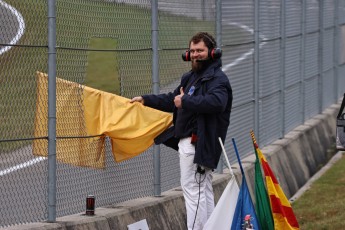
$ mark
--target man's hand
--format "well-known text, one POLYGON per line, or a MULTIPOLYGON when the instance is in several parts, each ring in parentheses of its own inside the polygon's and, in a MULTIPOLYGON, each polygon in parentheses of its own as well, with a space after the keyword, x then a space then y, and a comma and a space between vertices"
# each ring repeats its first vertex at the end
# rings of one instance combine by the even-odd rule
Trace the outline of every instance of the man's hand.
POLYGON ((144 104, 144 100, 142 96, 139 96, 132 98, 130 102, 130 103, 137 102, 141 102, 139 103, 144 104))
POLYGON ((176 96, 175 95, 174 102, 175 106, 178 108, 182 108, 182 98, 184 94, 183 87, 181 87, 180 90, 180 94, 176 96))

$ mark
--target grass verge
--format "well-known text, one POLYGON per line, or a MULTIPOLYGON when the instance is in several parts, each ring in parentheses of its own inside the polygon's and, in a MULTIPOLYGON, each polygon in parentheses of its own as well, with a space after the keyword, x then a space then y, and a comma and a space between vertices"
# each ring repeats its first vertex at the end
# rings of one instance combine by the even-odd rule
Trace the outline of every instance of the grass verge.
POLYGON ((300 225, 300 229, 307 230, 311 229, 315 230, 344 229, 344 224, 345 214, 344 210, 345 204, 345 155, 343 154, 341 159, 334 164, 329 170, 311 185, 311 188, 308 190, 292 204, 293 209, 300 225))

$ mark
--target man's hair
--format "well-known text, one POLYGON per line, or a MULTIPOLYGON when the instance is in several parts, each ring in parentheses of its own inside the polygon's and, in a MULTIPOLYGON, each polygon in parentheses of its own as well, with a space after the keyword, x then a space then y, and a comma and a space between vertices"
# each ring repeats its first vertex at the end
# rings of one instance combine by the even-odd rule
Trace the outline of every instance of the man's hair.
POLYGON ((206 32, 198 32, 198 33, 194 35, 191 39, 189 43, 189 47, 190 46, 192 42, 196 44, 200 42, 201 41, 203 41, 208 48, 210 50, 214 48, 216 48, 216 42, 213 36, 206 32))

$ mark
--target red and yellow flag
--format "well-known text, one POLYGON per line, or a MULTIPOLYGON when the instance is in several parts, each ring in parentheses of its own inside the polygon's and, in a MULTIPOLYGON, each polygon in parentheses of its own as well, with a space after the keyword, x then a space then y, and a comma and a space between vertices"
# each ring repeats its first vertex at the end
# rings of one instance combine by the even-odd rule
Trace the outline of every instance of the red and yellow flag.
POLYGON ((274 222, 274 228, 277 230, 295 230, 299 229, 299 225, 295 216, 292 208, 290 204, 270 167, 261 151, 258 146, 255 139, 254 132, 251 130, 251 134, 255 149, 256 150, 261 163, 261 165, 264 171, 269 198, 274 222))

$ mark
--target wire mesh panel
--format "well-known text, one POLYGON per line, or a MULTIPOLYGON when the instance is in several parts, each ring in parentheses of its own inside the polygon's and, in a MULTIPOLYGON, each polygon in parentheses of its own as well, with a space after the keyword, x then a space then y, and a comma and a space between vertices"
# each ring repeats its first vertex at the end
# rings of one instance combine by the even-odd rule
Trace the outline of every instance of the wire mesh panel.
POLYGON ((241 154, 241 159, 251 154, 253 149, 250 140, 249 135, 250 137, 250 132, 254 126, 254 121, 253 117, 255 113, 254 112, 254 105, 253 107, 254 102, 250 103, 244 104, 238 106, 234 108, 231 114, 231 120, 228 135, 227 133, 227 138, 224 144, 229 159, 231 163, 237 162, 237 160, 232 141, 233 137, 236 141, 236 145, 240 154, 241 154))
POLYGON ((254 40, 254 5, 253 1, 245 0, 243 1, 222 1, 222 45, 225 46, 240 44, 251 42, 254 40))
POLYGON ((259 23, 260 30, 268 41, 266 43, 260 50, 259 55, 260 55, 259 60, 260 61, 259 68, 259 74, 260 78, 259 89, 260 98, 272 94, 280 89, 280 41, 275 39, 280 37, 280 1, 275 1, 273 5, 268 5, 269 2, 262 1, 264 2, 260 2, 259 23), (274 21, 275 26, 271 29, 271 21, 274 21))
POLYGON ((230 118, 230 125, 225 143, 227 153, 233 153, 228 158, 236 161, 236 156, 233 151, 233 146, 230 138, 235 138, 238 147, 240 152, 243 157, 250 153, 252 149, 250 143, 250 137, 249 133, 252 128, 253 130, 254 116, 253 90, 254 85, 253 51, 253 43, 247 44, 240 44, 233 46, 223 46, 223 53, 225 53, 222 59, 223 65, 223 69, 229 78, 233 91, 233 106, 230 118))
POLYGON ((285 53, 285 89, 284 108, 285 114, 284 118, 285 118, 284 125, 285 129, 284 132, 286 133, 290 131, 295 127, 301 124, 302 120, 300 111, 303 98, 300 97, 301 91, 301 44, 301 39, 300 35, 295 37, 291 37, 286 40, 285 53))
POLYGON ((260 135, 260 142, 264 144, 270 143, 274 139, 279 138, 281 130, 281 116, 280 89, 280 44, 279 40, 274 40, 266 43, 264 47, 260 51, 260 64, 259 68, 260 80, 259 87, 260 101, 260 115, 259 119, 260 129, 259 131, 260 135))
POLYGON ((334 72, 333 68, 326 71, 324 71, 323 78, 323 83, 324 81, 323 87, 323 91, 325 95, 323 97, 323 102, 322 102, 325 108, 329 107, 334 101, 334 97, 333 93, 334 89, 334 72))
MULTIPOLYGON (((85 197, 90 194, 95 195, 96 199, 96 207, 100 207, 140 197, 152 195, 152 183, 153 179, 152 172, 152 151, 150 150, 131 160, 128 160, 120 163, 116 163, 112 154, 109 141, 106 142, 105 169, 100 169, 92 168, 78 167, 68 164, 64 164, 58 163, 57 187, 58 191, 57 196, 57 212, 61 215, 69 215, 75 213, 81 212, 85 210, 85 197)), ((92 145, 89 147, 98 148, 92 145)))
POLYGON ((296 84, 300 84, 299 83, 301 77, 300 68, 301 70, 300 64, 301 66, 301 37, 297 36, 299 37, 293 37, 286 40, 285 53, 285 80, 284 78, 285 83, 285 87, 289 87, 296 84))
POLYGON ((280 35, 281 21, 281 1, 279 0, 275 0, 271 1, 260 1, 259 4, 259 24, 260 30, 259 30, 262 34, 267 39, 279 38, 281 34, 280 35))
POLYGON ((330 106, 334 101, 334 97, 333 93, 334 89, 334 83, 335 79, 334 70, 334 44, 333 46, 334 40, 334 29, 332 28, 324 31, 323 42, 323 62, 322 60, 323 66, 323 90, 323 105, 324 109, 330 106))
POLYGON ((336 57, 338 57, 337 63, 338 67, 338 97, 340 98, 343 94, 345 90, 344 88, 345 82, 345 31, 345 0, 338 0, 338 26, 337 24, 338 30, 338 39, 339 43, 338 54, 336 57))
POLYGON ((161 190, 164 191, 175 188, 180 186, 180 178, 179 157, 178 152, 170 148, 163 145, 161 145, 161 156, 160 154, 161 160, 161 190))
POLYGON ((302 119, 300 110, 303 97, 302 99, 300 96, 301 88, 301 84, 295 84, 285 89, 285 100, 284 105, 286 109, 285 110, 285 121, 284 119, 285 127, 285 132, 287 133, 293 129, 294 128, 301 124, 302 119))
MULTIPOLYGON (((35 73, 37 69, 46 69, 47 57, 46 43, 47 39, 46 16, 47 8, 43 1, 28 1, 22 2, 12 0, 0 3, 0 127, 0 176, 1 180, 0 193, 1 210, 0 215, 0 227, 17 223, 25 223, 34 220, 46 220, 47 198, 47 181, 46 177, 47 167, 45 159, 33 157, 31 148, 34 129, 34 118, 36 106, 36 84, 35 73)), ((46 142, 45 137, 42 138, 41 142, 46 142)))
POLYGON ((305 113, 306 119, 310 118, 314 116, 318 113, 318 90, 319 86, 318 84, 318 80, 317 76, 305 80, 307 81, 306 82, 305 97, 305 113))
POLYGON ((319 102, 318 97, 318 92, 319 88, 318 81, 319 68, 318 70, 319 62, 319 38, 320 40, 319 27, 320 22, 319 15, 319 1, 307 1, 306 4, 306 26, 305 24, 307 34, 305 40, 305 62, 304 66, 305 70, 304 76, 305 82, 305 110, 304 112, 306 120, 318 113, 318 106, 319 102))
POLYGON ((279 138, 281 130, 280 109, 280 105, 279 93, 275 93, 261 99, 260 104, 260 128, 259 132, 261 137, 261 143, 264 145, 268 144, 279 138))
POLYGON ((335 1, 337 0, 324 0, 323 3, 323 17, 324 15, 323 22, 323 27, 326 28, 334 27, 334 19, 335 5, 335 1))
POLYGON ((286 14, 285 25, 286 35, 287 37, 296 36, 301 34, 302 24, 302 12, 303 10, 302 5, 302 1, 300 0, 294 0, 292 1, 286 1, 285 10, 286 11, 285 16, 286 14))
POLYGON ((302 1, 297 0, 295 1, 286 1, 284 6, 286 11, 285 16, 285 44, 284 71, 283 69, 284 77, 284 121, 283 132, 285 134, 290 131, 295 127, 302 123, 302 117, 300 112, 303 98, 299 96, 302 91, 302 87, 301 83, 302 75, 301 71, 302 67, 302 58, 301 54, 302 50, 302 18, 303 14, 302 1))
POLYGON ((341 26, 342 25, 345 23, 345 0, 338 0, 338 10, 337 8, 338 14, 338 22, 341 26))
POLYGON ((318 31, 319 27, 319 1, 307 0, 306 3, 306 29, 307 33, 316 32, 318 31))
POLYGON ((223 70, 229 78, 233 91, 233 106, 230 121, 230 125, 224 145, 231 162, 236 162, 236 157, 231 139, 235 139, 240 154, 244 157, 251 153, 250 137, 249 132, 254 126, 254 105, 253 101, 254 83, 254 1, 222 1, 222 29, 221 33, 223 54, 222 58, 223 70))
MULTIPOLYGON (((338 81, 338 90, 339 94, 343 93, 345 91, 343 86, 345 85, 345 81, 343 76, 345 76, 345 67, 344 63, 341 67, 340 65, 338 72, 339 70, 338 75, 339 77, 340 75, 340 77, 338 81)), ((338 95, 340 99, 340 97, 342 96, 338 95)))
MULTIPOLYGON (((0 192, 1 196, 0 200, 2 204, 1 213, 1 226, 26 223, 34 221, 42 221, 46 219, 47 215, 47 163, 46 159, 41 157, 35 158, 32 154, 31 141, 16 141, 16 144, 24 146, 10 151, 4 151, 4 148, 13 149, 13 142, 1 143, 1 153, 0 158, 1 164, 0 173, 1 181, 0 192)), ((46 140, 40 140, 44 142, 46 140)))
POLYGON ((335 76, 333 71, 334 63, 334 53, 333 55, 334 47, 334 17, 335 7, 334 0, 323 1, 323 28, 322 49, 322 69, 323 73, 322 77, 323 91, 322 96, 323 94, 322 103, 323 109, 327 108, 330 105, 334 102, 334 96, 332 92, 334 91, 334 82, 335 82, 334 78, 335 76))
POLYGON ((315 77, 318 73, 318 48, 319 38, 317 33, 313 34, 311 34, 306 36, 305 51, 305 57, 306 55, 305 62, 305 78, 307 79, 313 77, 315 77))

